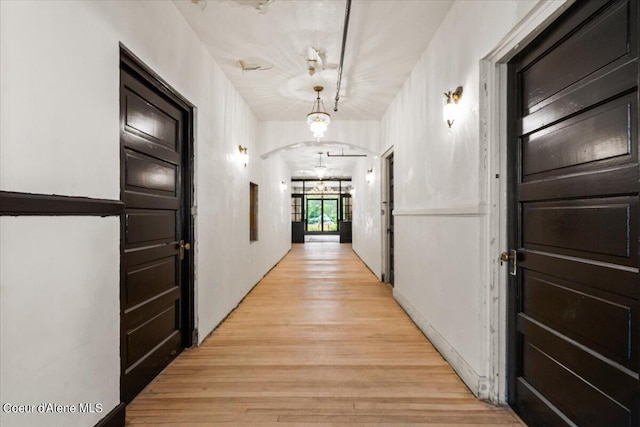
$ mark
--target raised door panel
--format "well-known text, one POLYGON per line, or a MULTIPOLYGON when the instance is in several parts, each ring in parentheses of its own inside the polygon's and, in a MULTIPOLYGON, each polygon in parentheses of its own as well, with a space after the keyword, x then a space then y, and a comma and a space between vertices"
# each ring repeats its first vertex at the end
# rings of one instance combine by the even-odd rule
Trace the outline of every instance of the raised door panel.
POLYGON ((511 160, 510 191, 514 197, 511 207, 511 247, 518 250, 517 275, 510 278, 511 368, 509 401, 529 425, 632 426, 638 423, 639 384, 638 379, 638 305, 640 276, 638 272, 638 48, 638 2, 634 0, 601 1, 579 1, 510 63, 510 82, 515 91, 511 103, 512 132, 508 149, 511 160))
POLYGON ((121 316, 122 392, 124 401, 129 403, 184 347, 182 317, 184 288, 179 244, 183 237, 185 220, 183 166, 184 119, 182 111, 163 95, 144 82, 140 77, 123 69, 121 73, 121 135, 123 166, 123 191, 125 210, 123 269, 123 282, 121 292, 121 316))

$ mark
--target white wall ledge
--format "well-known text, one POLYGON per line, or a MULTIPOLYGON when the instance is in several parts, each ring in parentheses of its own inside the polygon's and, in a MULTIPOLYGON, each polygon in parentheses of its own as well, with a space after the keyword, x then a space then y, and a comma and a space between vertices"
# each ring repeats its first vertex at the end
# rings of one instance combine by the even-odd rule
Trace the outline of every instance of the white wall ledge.
POLYGON ((489 212, 489 207, 485 204, 481 204, 477 205, 473 205, 452 207, 432 208, 395 208, 392 213, 395 216, 463 216, 468 217, 487 216, 489 212))

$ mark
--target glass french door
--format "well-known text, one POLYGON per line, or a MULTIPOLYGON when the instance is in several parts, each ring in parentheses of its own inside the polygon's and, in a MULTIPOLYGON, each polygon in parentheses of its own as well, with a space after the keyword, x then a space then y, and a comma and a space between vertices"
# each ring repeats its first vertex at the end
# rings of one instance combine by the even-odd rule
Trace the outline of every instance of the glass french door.
POLYGON ((307 199, 306 215, 307 232, 338 232, 338 199, 307 199))

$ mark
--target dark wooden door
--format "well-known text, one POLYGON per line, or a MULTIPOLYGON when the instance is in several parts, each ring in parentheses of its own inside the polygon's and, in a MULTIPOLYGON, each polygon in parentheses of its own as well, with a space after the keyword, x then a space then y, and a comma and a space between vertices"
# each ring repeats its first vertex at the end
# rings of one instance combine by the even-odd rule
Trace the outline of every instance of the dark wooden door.
POLYGON ((163 93, 149 80, 129 66, 129 62, 123 61, 121 65, 120 112, 122 163, 122 189, 126 212, 123 227, 123 237, 121 299, 121 355, 122 375, 121 380, 122 400, 128 403, 166 366, 188 345, 188 252, 189 234, 188 203, 190 191, 189 163, 186 158, 188 113, 168 95, 163 93))
POLYGON ((340 243, 352 243, 352 224, 353 210, 352 198, 351 194, 341 194, 340 201, 341 209, 340 207, 341 216, 341 220, 338 227, 340 234, 340 243))
POLYGON ((304 243, 304 238, 305 228, 303 203, 304 197, 302 194, 292 194, 291 199, 292 230, 292 243, 304 243))
POLYGON ((389 276, 388 281, 393 287, 394 281, 394 262, 395 264, 394 255, 394 219, 393 215, 394 203, 394 159, 392 153, 387 159, 387 171, 388 181, 387 185, 388 203, 387 222, 388 244, 388 250, 389 276))
POLYGON ((509 153, 510 163, 510 247, 518 251, 515 275, 510 276, 509 402, 530 426, 576 425, 583 426, 639 426, 638 305, 640 286, 638 271, 638 0, 598 1, 585 0, 578 2, 510 63, 509 89, 511 93, 509 153))

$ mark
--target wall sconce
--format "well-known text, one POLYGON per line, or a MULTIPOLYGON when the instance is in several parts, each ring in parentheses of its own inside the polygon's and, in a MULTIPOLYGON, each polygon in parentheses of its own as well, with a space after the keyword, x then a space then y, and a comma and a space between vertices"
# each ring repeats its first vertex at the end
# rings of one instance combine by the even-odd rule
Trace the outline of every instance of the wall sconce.
POLYGON ((450 129, 455 120, 458 119, 459 113, 459 107, 458 103, 461 98, 463 91, 462 86, 458 86, 455 91, 450 91, 443 94, 447 98, 443 107, 443 118, 448 125, 450 129))
POLYGON ((247 151, 247 147, 243 147, 242 145, 239 145, 239 162, 246 168, 249 159, 247 151))
POLYGON ((367 184, 371 184, 371 183, 373 180, 373 169, 371 168, 369 169, 368 169, 365 177, 367 184))
POLYGON ((285 181, 281 181, 281 189, 284 193, 287 189, 287 183, 285 181))

